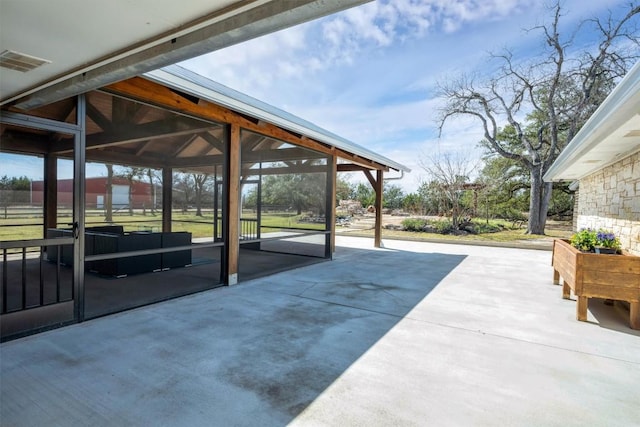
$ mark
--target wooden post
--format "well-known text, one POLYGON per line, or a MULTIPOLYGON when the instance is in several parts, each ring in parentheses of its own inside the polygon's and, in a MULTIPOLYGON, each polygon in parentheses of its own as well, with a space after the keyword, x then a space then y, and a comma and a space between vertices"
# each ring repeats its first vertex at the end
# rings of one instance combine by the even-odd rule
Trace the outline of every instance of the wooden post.
POLYGON ((224 218, 223 222, 225 231, 226 277, 224 278, 226 285, 233 285, 238 283, 239 242, 240 208, 240 174, 241 176, 240 128, 236 123, 229 125, 229 142, 228 149, 226 153, 225 178, 226 194, 225 201, 224 218))
POLYGON ((630 327, 633 329, 639 330, 640 328, 640 302, 630 302, 630 327))
POLYGON ((587 320, 588 298, 585 296, 577 296, 577 310, 576 314, 577 316, 577 320, 581 321, 585 321, 587 320))
POLYGON ((336 210, 336 197, 337 175, 337 157, 333 155, 328 158, 328 163, 326 187, 326 216, 325 214, 327 228, 330 233, 328 241, 326 243, 325 257, 330 259, 335 251, 335 244, 336 220, 335 216, 336 210))
POLYGON ((562 298, 565 299, 570 299, 570 295, 571 291, 570 285, 565 281, 563 280, 562 298))
POLYGON ((171 232, 172 228, 172 196, 173 192, 172 189, 173 185, 172 178, 173 168, 166 166, 162 169, 162 232, 171 232))
POLYGON ((553 274, 553 284, 555 285, 559 285, 559 283, 560 275, 558 271, 554 269, 553 274))
POLYGON ((383 170, 378 169, 376 176, 376 184, 374 189, 376 194, 375 205, 375 227, 374 246, 378 248, 382 246, 381 238, 382 220, 383 193, 383 170))

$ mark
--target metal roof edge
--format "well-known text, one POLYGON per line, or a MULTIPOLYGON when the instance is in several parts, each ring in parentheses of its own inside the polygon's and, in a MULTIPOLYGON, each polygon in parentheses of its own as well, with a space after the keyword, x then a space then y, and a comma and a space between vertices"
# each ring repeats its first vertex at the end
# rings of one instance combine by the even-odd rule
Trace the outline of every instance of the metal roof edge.
POLYGON ((623 118, 618 116, 618 111, 625 103, 632 102, 634 97, 640 93, 640 61, 638 61, 612 91, 573 138, 567 146, 560 154, 543 177, 544 181, 548 182, 563 179, 557 177, 558 173, 576 161, 600 142, 596 135, 598 130, 602 131, 604 128, 604 123, 613 120, 621 120, 625 121, 629 118, 623 118))
POLYGON ((316 140, 344 150, 352 154, 371 160, 398 171, 411 172, 409 168, 401 164, 335 134, 299 117, 257 99, 228 87, 178 65, 172 65, 145 73, 141 76, 155 82, 207 100, 239 112, 268 122, 293 132, 301 134, 316 140))

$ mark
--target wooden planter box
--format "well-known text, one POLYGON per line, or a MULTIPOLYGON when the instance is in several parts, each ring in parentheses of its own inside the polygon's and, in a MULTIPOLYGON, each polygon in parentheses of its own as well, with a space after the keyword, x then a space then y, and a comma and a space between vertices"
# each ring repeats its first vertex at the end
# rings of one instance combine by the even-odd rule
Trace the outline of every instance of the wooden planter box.
POLYGON ((584 253, 571 246, 567 240, 555 239, 553 247, 552 263, 554 270, 554 284, 558 284, 561 276, 563 280, 563 298, 569 299, 571 290, 577 296, 577 319, 581 321, 587 321, 588 298, 593 297, 625 301, 630 303, 630 325, 632 329, 640 329, 640 257, 626 254, 622 255, 610 255, 590 253, 584 253))

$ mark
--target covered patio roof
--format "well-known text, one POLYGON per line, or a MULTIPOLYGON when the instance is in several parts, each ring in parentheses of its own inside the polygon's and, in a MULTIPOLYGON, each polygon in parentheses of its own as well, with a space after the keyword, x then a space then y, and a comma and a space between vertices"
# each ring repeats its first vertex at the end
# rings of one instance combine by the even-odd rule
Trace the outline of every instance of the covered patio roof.
MULTIPOLYGON (((281 161, 300 162, 334 154, 344 162, 338 165, 340 171, 363 171, 371 177, 370 170, 386 170, 411 171, 407 167, 296 116, 229 88, 179 66, 174 65, 151 72, 86 93, 87 106, 86 161, 119 163, 126 165, 159 168, 168 167, 213 174, 213 167, 223 165, 225 123, 235 123, 245 130, 242 135, 245 167, 257 162, 281 161)), ((2 125, 3 151, 22 153, 53 154, 59 157, 72 157, 74 144, 71 135, 60 134, 48 142, 36 140, 22 129, 9 125, 2 125)), ((75 102, 72 97, 31 110, 28 114, 65 122, 75 115, 75 102)), ((9 111, 22 112, 15 107, 8 107, 9 111)))
POLYGON ((269 0, 191 0, 185 3, 166 0, 136 0, 85 1, 69 0, 47 1, 3 0, 0 5, 0 64, 2 71, 0 82, 0 105, 15 103, 19 108, 29 109, 69 97, 164 66, 203 54, 364 3, 371 0, 301 0, 291 1, 269 0))
POLYGON ((614 89, 567 146, 544 176, 545 181, 579 180, 640 150, 640 62, 638 62, 614 89))
POLYGON ((285 111, 225 86, 177 65, 172 65, 164 68, 146 73, 144 77, 163 85, 228 108, 234 111, 277 126, 288 131, 305 136, 328 146, 337 148, 358 157, 372 161, 398 171, 410 172, 409 168, 322 128, 310 122, 285 111))

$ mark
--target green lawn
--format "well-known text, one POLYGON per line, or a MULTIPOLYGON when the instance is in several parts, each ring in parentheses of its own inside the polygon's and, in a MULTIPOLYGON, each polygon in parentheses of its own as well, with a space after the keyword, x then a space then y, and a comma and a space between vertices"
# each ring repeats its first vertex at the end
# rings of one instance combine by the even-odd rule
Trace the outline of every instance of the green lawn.
MULTIPOLYGON (((433 240, 505 243, 550 240, 554 238, 568 238, 572 235, 570 223, 553 221, 547 223, 546 236, 527 235, 522 227, 514 228, 509 222, 491 221, 506 228, 501 232, 473 235, 457 236, 432 233, 399 231, 399 230, 382 229, 382 238, 387 238, 411 240, 433 240)), ((34 239, 43 239, 42 218, 26 217, 22 218, 0 219, 0 240, 4 241, 34 239)), ((205 212, 203 216, 198 217, 192 212, 173 212, 172 231, 184 231, 192 233, 194 238, 203 237, 213 236, 213 213, 205 212)), ((301 222, 303 215, 297 215, 290 213, 270 213, 262 215, 262 233, 277 231, 284 228, 321 231, 325 229, 325 224, 301 222)), ((144 230, 153 231, 160 231, 162 227, 161 217, 160 213, 143 215, 137 212, 135 215, 120 215, 114 216, 114 224, 122 224, 127 232, 144 230)), ((97 212, 87 211, 86 227, 106 224, 103 216, 97 212)), ((350 235, 374 236, 373 230, 349 231, 350 235)), ((67 216, 62 216, 57 219, 61 227, 66 227, 71 222, 71 218, 67 216)), ((249 211, 242 213, 242 218, 256 218, 255 214, 249 211)))
MULTIPOLYGON (((17 240, 38 239, 43 238, 42 218, 27 218, 21 219, 13 218, 11 219, 0 219, 0 240, 4 241, 17 240)), ((193 213, 173 213, 172 218, 172 230, 191 232, 194 238, 203 237, 213 236, 213 223, 214 219, 212 214, 206 213, 202 216, 197 216, 193 213)), ((282 214, 276 214, 262 215, 262 232, 276 231, 285 228, 317 230, 325 230, 324 224, 317 224, 300 222, 302 215, 282 214)), ((113 224, 123 225, 126 232, 137 231, 161 231, 162 225, 160 214, 153 215, 149 214, 145 215, 138 214, 134 215, 115 215, 113 224)), ((86 227, 105 225, 104 218, 100 216, 94 216, 88 215, 86 221, 86 227)), ((71 217, 58 217, 58 223, 61 228, 68 228, 67 224, 71 222, 71 217)), ((242 217, 251 217, 250 214, 242 217)))

